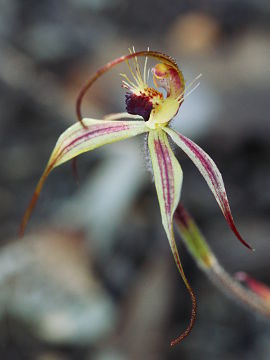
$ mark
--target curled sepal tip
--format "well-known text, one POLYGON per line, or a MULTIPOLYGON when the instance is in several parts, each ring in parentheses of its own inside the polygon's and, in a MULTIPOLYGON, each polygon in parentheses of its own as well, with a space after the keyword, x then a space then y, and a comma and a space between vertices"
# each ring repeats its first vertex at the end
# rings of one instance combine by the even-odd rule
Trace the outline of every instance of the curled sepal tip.
MULTIPOLYGON (((178 337, 175 339, 171 341, 170 345, 173 346, 177 345, 179 343, 185 338, 189 335, 195 323, 197 312, 197 303, 195 295, 190 285, 188 287, 186 283, 185 284, 186 286, 190 295, 192 303, 192 308, 190 321, 188 326, 184 332, 178 337)), ((186 281, 187 283, 187 278, 186 281)))
MULTIPOLYGON (((80 91, 77 98, 76 103, 76 113, 78 121, 80 121, 81 125, 86 128, 88 126, 83 119, 82 112, 82 102, 86 94, 90 88, 96 81, 96 80, 114 67, 124 62, 127 62, 131 59, 142 57, 148 58, 152 58, 161 62, 163 67, 164 65, 168 72, 168 68, 172 74, 167 74, 172 76, 172 82, 176 82, 176 78, 178 83, 170 86, 176 93, 176 94, 182 98, 181 94, 183 94, 185 86, 183 75, 174 59, 166 54, 157 51, 143 50, 145 51, 131 52, 126 55, 124 55, 114 60, 109 62, 97 70, 95 74, 87 81, 80 91)), ((158 71, 154 73, 156 73, 158 77, 158 71)))

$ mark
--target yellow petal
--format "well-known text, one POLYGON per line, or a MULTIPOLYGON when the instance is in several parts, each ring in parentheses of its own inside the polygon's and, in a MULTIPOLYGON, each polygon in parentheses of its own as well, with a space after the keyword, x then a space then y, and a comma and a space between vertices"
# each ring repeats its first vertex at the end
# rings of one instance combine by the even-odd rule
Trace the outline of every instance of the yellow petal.
POLYGON ((61 134, 57 142, 46 167, 38 183, 33 195, 30 203, 24 215, 20 228, 20 236, 22 236, 26 225, 39 196, 41 190, 46 179, 51 171, 56 167, 79 155, 80 154, 94 149, 103 145, 126 139, 148 131, 144 121, 111 121, 91 119, 87 118, 83 120, 84 127, 78 122, 71 126, 61 134))
POLYGON ((187 328, 178 338, 171 342, 171 345, 175 345, 189 334, 194 324, 196 312, 196 300, 192 289, 185 275, 179 256, 174 236, 173 225, 173 216, 176 208, 179 202, 183 176, 181 168, 171 149, 165 132, 161 129, 157 130, 153 130, 149 132, 148 143, 151 158, 153 167, 154 178, 159 202, 163 226, 167 235, 169 242, 177 267, 188 290, 192 301, 192 314, 189 326, 187 328))

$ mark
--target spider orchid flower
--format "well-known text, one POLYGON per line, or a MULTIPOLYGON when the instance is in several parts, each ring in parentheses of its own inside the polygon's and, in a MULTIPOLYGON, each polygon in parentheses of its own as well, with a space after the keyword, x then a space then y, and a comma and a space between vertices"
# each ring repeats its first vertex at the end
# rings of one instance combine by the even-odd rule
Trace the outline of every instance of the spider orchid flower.
POLYGON ((182 170, 169 144, 169 139, 176 143, 192 161, 201 173, 215 197, 218 204, 226 220, 238 239, 249 248, 251 248, 242 238, 235 226, 229 205, 222 177, 213 160, 197 145, 190 139, 170 128, 170 123, 177 113, 184 100, 185 92, 185 82, 182 73, 173 59, 162 53, 148 50, 137 52, 133 49, 129 54, 116 59, 108 63, 97 71, 95 75, 85 84, 78 96, 76 109, 79 122, 75 123, 62 133, 57 142, 46 167, 38 183, 29 206, 25 213, 20 229, 20 235, 23 235, 25 227, 45 181, 50 172, 56 167, 76 157, 80 154, 104 145, 145 133, 147 137, 154 178, 161 214, 162 222, 178 269, 189 292, 192 300, 192 314, 189 326, 178 338, 170 343, 174 345, 188 335, 194 323, 196 311, 196 302, 194 294, 187 280, 182 267, 175 241, 173 227, 173 216, 179 202, 183 177, 182 170), (84 118, 81 113, 82 100, 87 91, 98 78, 113 67, 125 61, 130 71, 130 75, 122 74, 122 85, 126 92, 126 112, 110 115, 102 120, 90 118, 84 118), (157 63, 151 70, 153 78, 154 87, 148 87, 150 71, 148 67, 148 58, 154 59, 157 63), (141 56, 145 58, 143 69, 141 69, 138 60, 141 56))

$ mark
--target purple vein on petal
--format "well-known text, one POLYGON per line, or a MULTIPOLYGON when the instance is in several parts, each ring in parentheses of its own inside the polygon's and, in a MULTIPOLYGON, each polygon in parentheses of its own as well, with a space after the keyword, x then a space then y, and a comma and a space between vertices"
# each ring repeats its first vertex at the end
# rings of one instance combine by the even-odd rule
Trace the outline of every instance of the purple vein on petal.
POLYGON ((65 154, 66 153, 73 147, 78 146, 82 143, 95 137, 104 135, 105 134, 115 133, 120 131, 127 130, 130 128, 128 125, 119 124, 118 126, 109 126, 105 128, 103 124, 101 125, 97 125, 94 130, 89 131, 78 137, 74 139, 68 144, 63 147, 59 153, 57 157, 58 158, 65 154))
POLYGON ((205 179, 213 193, 219 205, 228 224, 240 242, 248 248, 252 250, 252 248, 242 237, 236 227, 232 216, 227 196, 222 177, 216 165, 212 159, 197 145, 192 141, 184 136, 168 128, 164 129, 172 138, 183 151, 187 154, 197 167, 205 179))
POLYGON ((171 216, 172 200, 174 196, 174 186, 173 182, 170 181, 169 177, 169 173, 173 172, 171 161, 168 151, 167 147, 163 147, 161 142, 159 138, 158 140, 154 140, 155 149, 157 156, 159 165, 161 172, 161 177, 163 190, 163 194, 166 212, 167 216, 171 216))
POLYGON ((22 238, 26 226, 37 201, 45 181, 50 173, 54 168, 67 161, 73 159, 78 155, 104 145, 117 141, 123 140, 137 135, 146 132, 147 130, 143 121, 121 121, 117 122, 113 121, 107 121, 92 119, 84 119, 85 124, 87 124, 87 127, 82 127, 81 124, 77 123, 68 128, 62 133, 57 142, 46 167, 37 185, 28 207, 25 212, 20 227, 19 234, 22 238))
POLYGON ((148 141, 149 149, 152 162, 156 189, 160 206, 162 221, 171 249, 175 262, 191 298, 192 304, 192 309, 190 321, 185 330, 175 339, 171 342, 171 346, 174 346, 188 336, 193 327, 196 316, 196 299, 193 291, 185 275, 179 256, 174 236, 172 219, 175 209, 179 201, 183 177, 181 168, 171 149, 166 135, 160 128, 159 130, 150 131, 148 141))

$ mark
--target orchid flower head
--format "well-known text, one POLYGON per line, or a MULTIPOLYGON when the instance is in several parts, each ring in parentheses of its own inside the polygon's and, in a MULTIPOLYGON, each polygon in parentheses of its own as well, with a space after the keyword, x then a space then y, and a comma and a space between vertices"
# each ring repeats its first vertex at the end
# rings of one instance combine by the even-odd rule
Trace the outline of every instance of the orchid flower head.
MULTIPOLYGON (((24 215, 20 229, 20 235, 23 235, 27 223, 46 179, 51 171, 56 167, 76 157, 80 154, 104 145, 145 133, 147 137, 149 151, 160 209, 162 222, 165 231, 178 269, 192 299, 192 315, 188 328, 170 344, 176 344, 188 335, 193 326, 196 313, 196 300, 192 288, 188 282, 183 270, 175 241, 173 225, 173 217, 180 199, 183 176, 181 167, 170 146, 169 139, 176 143, 186 154, 196 166, 206 181, 216 200, 226 220, 238 239, 247 247, 251 248, 243 239, 236 228, 230 209, 222 177, 214 161, 197 145, 190 139, 170 128, 170 123, 177 113, 185 97, 193 90, 186 94, 184 77, 175 61, 169 56, 159 52, 149 50, 137 52, 133 49, 129 54, 120 57, 108 63, 97 71, 83 87, 77 99, 76 110, 78 121, 72 125, 61 134, 53 150, 46 167, 38 183, 30 203, 24 215), (125 90, 126 112, 110 115, 102 119, 96 119, 83 117, 81 111, 82 100, 89 89, 98 78, 117 65, 124 62, 128 65, 129 74, 122 73, 122 86, 125 90), (148 58, 154 59, 157 63, 152 69, 148 68, 148 58), (145 58, 143 69, 141 69, 138 58, 145 58), (148 82, 151 74, 154 86, 150 87, 148 82)), ((189 86, 193 86, 200 76, 198 76, 189 86)), ((198 83, 193 88, 197 88, 198 83)))

